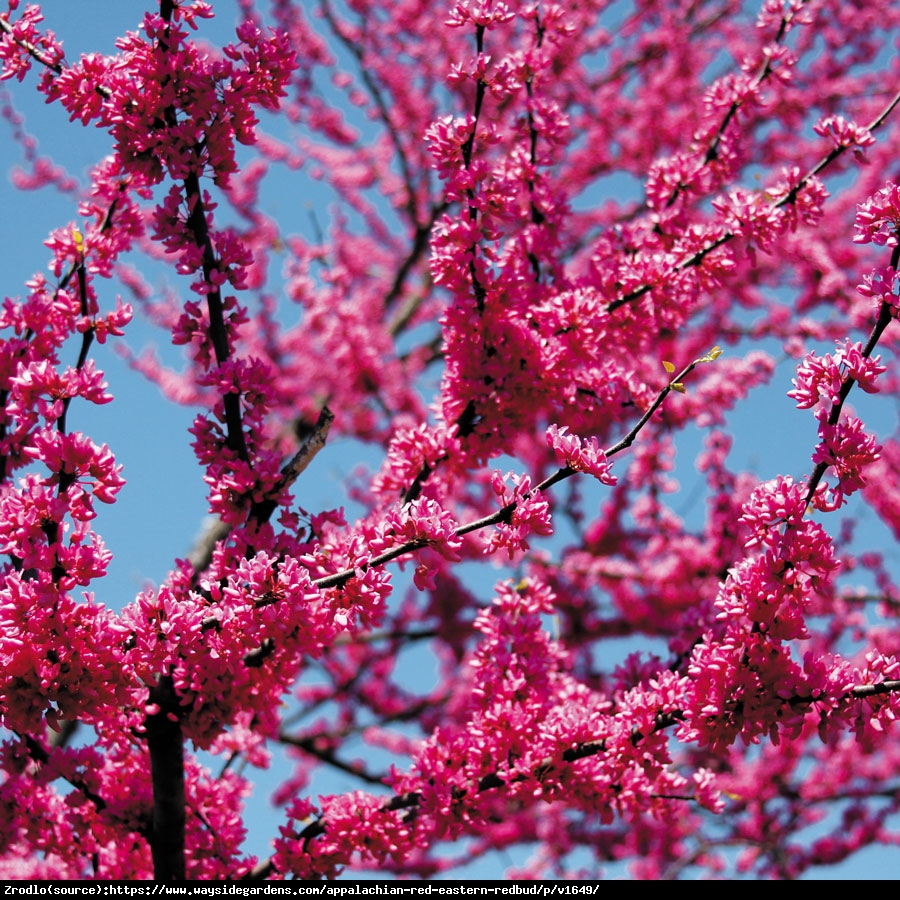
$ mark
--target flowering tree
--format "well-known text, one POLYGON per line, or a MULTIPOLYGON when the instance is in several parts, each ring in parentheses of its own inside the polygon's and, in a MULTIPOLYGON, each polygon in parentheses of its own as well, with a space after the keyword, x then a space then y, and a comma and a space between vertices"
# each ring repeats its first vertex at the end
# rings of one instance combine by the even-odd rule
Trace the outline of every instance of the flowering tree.
MULTIPOLYGON (((900 437, 889 415, 878 439, 849 406, 865 394, 896 394, 900 175, 897 157, 900 6, 888 0, 768 0, 752 11, 736 0, 526 2, 391 0, 240 1, 234 41, 218 48, 204 40, 211 3, 161 0, 113 54, 66 59, 49 13, 9 0, 0 16, 1 72, 16 92, 38 90, 80 123, 106 130, 114 145, 79 192, 77 210, 48 237, 52 270, 10 290, 0 315, 0 548, 4 554, 0 644, 0 876, 102 878, 327 878, 361 869, 429 877, 471 859, 505 847, 528 847, 512 877, 579 877, 623 859, 642 877, 735 871, 785 877, 840 860, 869 844, 898 841, 900 743, 889 727, 900 707, 900 594, 882 552, 853 543, 853 522, 868 509, 900 536, 900 437), (127 487, 114 452, 78 429, 79 409, 115 401, 92 351, 127 338, 133 305, 169 333, 187 362, 175 373, 148 355, 131 359, 173 401, 199 408, 190 435, 215 521, 194 553, 116 612, 95 602, 91 589, 110 564, 96 514, 127 487), (731 423, 752 390, 779 383, 776 363, 792 368, 791 415, 810 420, 809 469, 762 481, 729 461, 731 423), (304 469, 338 435, 379 449, 379 466, 347 487, 360 516, 304 506, 304 469), (308 235, 284 232, 260 198, 267 180, 305 167, 341 201, 308 235), (288 748, 268 859, 245 855, 242 808, 252 777, 278 745, 288 748), (705 512, 679 516, 672 462, 700 429, 705 512), (312 785, 324 769, 359 781, 352 793, 320 796, 312 785), (404 658, 426 644, 440 672, 434 684, 404 658), (163 297, 149 290, 136 260, 171 273, 163 297), (643 184, 636 200, 621 197, 626 179, 643 184), (476 564, 494 568, 490 593, 476 564), (607 647, 625 637, 628 659, 607 647)), ((75 189, 50 160, 28 151, 19 186, 75 189)), ((778 440, 780 407, 771 403, 767 429, 744 440, 778 440)))

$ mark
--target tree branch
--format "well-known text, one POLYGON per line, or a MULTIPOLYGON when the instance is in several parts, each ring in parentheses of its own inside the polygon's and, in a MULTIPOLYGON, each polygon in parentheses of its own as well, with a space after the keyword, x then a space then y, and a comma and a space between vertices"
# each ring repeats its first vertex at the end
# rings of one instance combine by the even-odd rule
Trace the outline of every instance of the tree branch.
POLYGON ((146 718, 147 743, 150 756, 154 804, 152 829, 150 838, 155 881, 185 880, 186 874, 185 849, 186 796, 185 792, 183 736, 178 715, 180 710, 179 699, 171 676, 165 675, 160 677, 157 685, 150 690, 149 702, 158 708, 146 718))

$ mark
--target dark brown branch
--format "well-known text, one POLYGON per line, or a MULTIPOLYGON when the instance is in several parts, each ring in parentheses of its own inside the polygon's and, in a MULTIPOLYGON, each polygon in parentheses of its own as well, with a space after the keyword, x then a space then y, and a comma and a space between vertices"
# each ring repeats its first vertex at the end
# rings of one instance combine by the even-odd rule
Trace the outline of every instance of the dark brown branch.
MULTIPOLYGON (((149 702, 157 708, 145 720, 148 751, 150 755, 154 807, 151 842, 155 881, 185 880, 186 875, 185 844, 186 800, 184 762, 184 738, 179 717, 181 712, 180 699, 171 674, 160 674, 156 686, 150 689, 149 702)), ((203 270, 207 280, 215 259, 206 224, 206 215, 197 175, 192 173, 184 182, 189 204, 195 198, 188 221, 197 243, 203 250, 203 270)), ((229 416, 229 395, 239 404, 238 396, 229 394, 226 398, 226 416, 229 432, 229 444, 246 459, 239 408, 235 425, 233 408, 229 416)), ((215 287, 219 323, 214 322, 215 299, 208 298, 211 325, 210 329, 218 361, 223 362, 216 340, 217 324, 224 337, 220 295, 215 287)), ((160 0, 160 14, 166 26, 158 45, 164 53, 168 51, 169 28, 174 10, 173 0, 160 0)), ((172 128, 176 123, 176 112, 172 106, 165 110, 166 124, 172 128)))
POLYGON ((186 798, 185 791, 183 735, 179 718, 179 699, 171 676, 161 676, 157 685, 150 690, 149 701, 157 707, 157 711, 146 718, 147 743, 150 756, 154 806, 152 831, 150 840, 156 881, 169 881, 184 880, 186 876, 185 841, 186 798))
MULTIPOLYGON (((53 747, 51 742, 51 752, 46 751, 41 744, 30 735, 24 735, 14 732, 20 739, 24 741, 30 757, 36 763, 40 765, 46 765, 50 759, 53 747)), ((86 785, 82 779, 76 776, 67 776, 66 780, 94 805, 98 812, 102 811, 107 808, 107 804, 103 797, 99 795, 86 785)))
MULTIPOLYGON (((414 235, 412 247, 396 272, 394 280, 385 298, 385 306, 391 306, 401 295, 407 278, 412 269, 428 248, 430 235, 436 221, 445 212, 449 205, 445 200, 433 207, 427 223, 417 225, 414 235)), ((412 314, 401 311, 389 325, 389 330, 392 336, 396 336, 406 325, 412 314)))
POLYGON ((370 773, 362 763, 348 763, 338 758, 333 750, 317 746, 317 736, 298 737, 281 732, 278 736, 279 742, 295 747, 338 770, 344 772, 372 785, 384 786, 387 775, 379 775, 370 773))
POLYGON ((267 522, 277 506, 276 497, 297 480, 324 446, 335 415, 327 406, 323 406, 316 423, 290 461, 282 468, 281 477, 272 490, 272 496, 252 506, 249 517, 259 523, 267 522))
MULTIPOLYGON (((206 296, 210 322, 209 333, 218 365, 224 364, 230 356, 221 292, 211 277, 218 263, 209 233, 199 179, 197 173, 191 173, 184 179, 184 190, 190 212, 186 224, 193 234, 195 243, 202 251, 202 266, 204 278, 210 289, 206 296)), ((226 443, 243 461, 249 461, 249 453, 244 436, 239 393, 230 391, 223 396, 226 428, 226 443)))
MULTIPOLYGON (((304 437, 298 450, 289 462, 282 468, 282 476, 273 491, 275 495, 294 482, 307 467, 325 444, 330 427, 334 419, 334 415, 327 406, 323 408, 316 423, 304 437)), ((231 532, 232 526, 224 524, 219 518, 213 518, 196 540, 189 554, 188 558, 195 572, 199 573, 204 571, 209 567, 217 543, 226 539, 231 532)), ((275 501, 271 497, 252 506, 248 518, 258 523, 265 522, 270 518, 276 507, 275 501)))
POLYGON ((859 685, 853 688, 850 693, 855 698, 862 699, 867 697, 880 696, 900 691, 900 680, 892 680, 873 685, 859 685))
MULTIPOLYGON (((59 76, 66 68, 63 63, 54 63, 35 45, 31 42, 12 38, 16 43, 25 50, 36 61, 59 76)), ((11 37, 14 32, 13 25, 0 17, 0 30, 11 37)), ((94 85, 94 91, 105 99, 111 98, 112 92, 103 85, 94 85)))
MULTIPOLYGON (((704 157, 704 162, 707 164, 717 158, 719 145, 730 123, 734 118, 742 105, 741 101, 734 100, 728 109, 704 157)), ((773 70, 772 55, 766 53, 766 58, 754 80, 754 86, 758 87, 766 80, 773 70)), ((774 41, 775 46, 781 44, 786 33, 788 21, 787 17, 782 17, 777 35, 774 41)), ((670 200, 670 204, 674 201, 677 191, 670 200)))
MULTIPOLYGON (((52 62, 34 43, 27 41, 13 38, 16 44, 24 49, 34 59, 41 64, 58 75, 65 71, 62 64, 52 62)), ((12 25, 4 19, 0 18, 0 30, 12 37, 14 30, 12 25)))

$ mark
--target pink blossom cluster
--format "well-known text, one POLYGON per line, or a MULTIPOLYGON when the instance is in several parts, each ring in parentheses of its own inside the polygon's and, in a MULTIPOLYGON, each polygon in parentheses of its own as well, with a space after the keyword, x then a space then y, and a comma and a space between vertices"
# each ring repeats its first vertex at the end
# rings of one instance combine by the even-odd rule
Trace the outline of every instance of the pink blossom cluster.
POLYGON ((185 733, 199 746, 206 747, 238 716, 252 715, 261 734, 273 735, 277 730, 276 712, 279 696, 295 678, 304 655, 316 656, 334 639, 340 618, 331 601, 313 586, 307 570, 291 558, 277 562, 264 553, 243 562, 225 583, 205 583, 198 586, 201 596, 191 594, 188 573, 177 572, 157 591, 144 591, 120 615, 130 637, 126 660, 145 684, 152 685, 162 671, 171 675, 184 704, 182 723, 185 733))
POLYGON ((856 147, 855 153, 860 156, 866 148, 874 144, 875 140, 869 129, 859 126, 852 122, 847 121, 843 116, 830 116, 821 120, 815 125, 814 130, 823 137, 830 137, 837 147, 856 147))
POLYGON ((898 242, 898 229, 900 229, 900 188, 892 182, 869 197, 858 207, 855 225, 856 233, 853 240, 858 243, 873 242, 880 246, 896 246, 898 242))
POLYGON ((608 826, 619 816, 631 821, 648 809, 663 822, 674 821, 675 809, 661 798, 680 795, 717 812, 723 806, 709 771, 698 770, 691 781, 671 769, 667 741, 660 725, 679 704, 684 681, 671 672, 608 698, 591 691, 569 675, 570 658, 542 627, 541 615, 553 611, 555 598, 548 588, 528 579, 516 585, 499 584, 492 608, 480 614, 474 625, 483 638, 466 667, 466 702, 454 711, 455 725, 441 729, 415 751, 412 771, 393 774, 394 801, 362 793, 323 798, 320 809, 305 801, 296 801, 289 811, 294 824, 282 830, 275 859, 276 868, 303 877, 335 877, 361 847, 365 863, 389 870, 401 866, 416 849, 436 840, 476 834, 497 845, 505 840, 490 825, 501 812, 517 808, 515 831, 521 834, 525 819, 534 827, 536 811, 546 803, 561 803, 590 813, 608 826))
POLYGON ((820 442, 814 451, 812 459, 815 464, 832 470, 837 479, 834 490, 841 500, 865 486, 866 482, 865 469, 878 459, 882 450, 873 435, 865 433, 863 422, 853 416, 848 416, 832 425, 823 411, 818 415, 820 442))
POLYGON ((559 428, 555 425, 551 425, 547 432, 547 441, 559 460, 574 471, 590 473, 602 483, 609 485, 615 485, 617 478, 610 473, 611 466, 603 450, 599 446, 595 436, 588 441, 582 441, 574 435, 567 433, 567 427, 559 428))
POLYGON ((877 379, 886 369, 880 362, 880 356, 872 357, 864 356, 862 345, 847 339, 838 345, 838 350, 834 355, 828 354, 822 357, 810 354, 804 359, 798 368, 797 378, 793 381, 795 388, 787 394, 796 400, 798 409, 813 409, 821 402, 833 405, 839 403, 841 391, 848 378, 867 393, 878 393, 877 379))

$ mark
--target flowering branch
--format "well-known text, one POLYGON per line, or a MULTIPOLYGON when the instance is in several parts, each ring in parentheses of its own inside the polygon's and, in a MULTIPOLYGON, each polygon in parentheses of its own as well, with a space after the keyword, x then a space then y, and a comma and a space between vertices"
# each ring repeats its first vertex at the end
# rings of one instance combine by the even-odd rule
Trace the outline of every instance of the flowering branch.
MULTIPOLYGON (((559 469, 523 495, 522 499, 509 502, 490 514, 454 529, 453 538, 460 538, 466 535, 497 524, 510 522, 520 503, 530 500, 557 484, 575 475, 579 470, 567 465, 559 469)), ((600 455, 608 458, 630 447, 672 390, 683 390, 682 382, 698 364, 716 359, 720 352, 717 347, 710 353, 691 362, 670 382, 661 389, 647 411, 625 437, 600 455)), ((418 538, 399 545, 373 557, 366 562, 364 571, 378 567, 429 545, 433 542, 426 538, 418 538)), ((315 586, 322 589, 341 587, 358 574, 355 569, 346 569, 312 581, 315 586)))
MULTIPOLYGON (((892 294, 880 301, 876 321, 861 353, 861 359, 869 360, 873 352, 888 325, 896 316, 896 297, 892 294)), ((834 428, 838 423, 844 403, 857 380, 852 374, 848 374, 843 380, 837 397, 828 416, 827 425, 834 428)), ((808 482, 806 501, 807 505, 811 502, 830 463, 824 460, 817 464, 808 482)), ((900 245, 894 247, 890 265, 892 270, 896 271, 900 262, 900 245)))
MULTIPOLYGON (((557 757, 546 757, 527 774, 520 774, 508 779, 493 771, 484 775, 471 790, 459 789, 454 791, 454 803, 461 807, 483 794, 507 788, 515 784, 533 780, 540 784, 547 780, 561 777, 561 770, 579 761, 606 754, 610 749, 610 742, 606 737, 578 744, 564 751, 557 757)), ((401 820, 405 828, 415 828, 416 812, 425 800, 420 792, 408 791, 379 804, 372 812, 384 814, 400 811, 407 813, 401 820)), ((630 730, 629 741, 635 750, 647 739, 684 721, 686 712, 676 709, 658 711, 651 717, 652 723, 644 732, 634 727, 630 730)), ((889 680, 873 685, 857 685, 846 692, 841 699, 843 703, 900 692, 900 680, 889 680)), ((299 832, 291 837, 291 842, 307 853, 311 842, 330 833, 328 815, 319 815, 299 832)), ((271 857, 258 864, 244 876, 244 880, 262 880, 278 872, 275 856, 271 857)), ((692 802, 698 799, 692 795, 653 794, 653 799, 692 802)), ((809 708, 815 701, 811 698, 793 698, 784 702, 792 706, 801 705, 809 708)))
MULTIPOLYGON (((768 208, 773 212, 795 203, 801 191, 809 185, 815 177, 852 147, 853 143, 844 143, 835 147, 816 164, 789 189, 768 204, 768 208)), ((736 231, 726 231, 681 261, 672 269, 671 276, 699 266, 710 253, 738 237, 736 231)), ((653 284, 643 284, 607 304, 607 311, 612 312, 648 294, 653 288, 653 284)), ((900 102, 899 91, 865 129, 870 133, 880 128, 900 102)))

